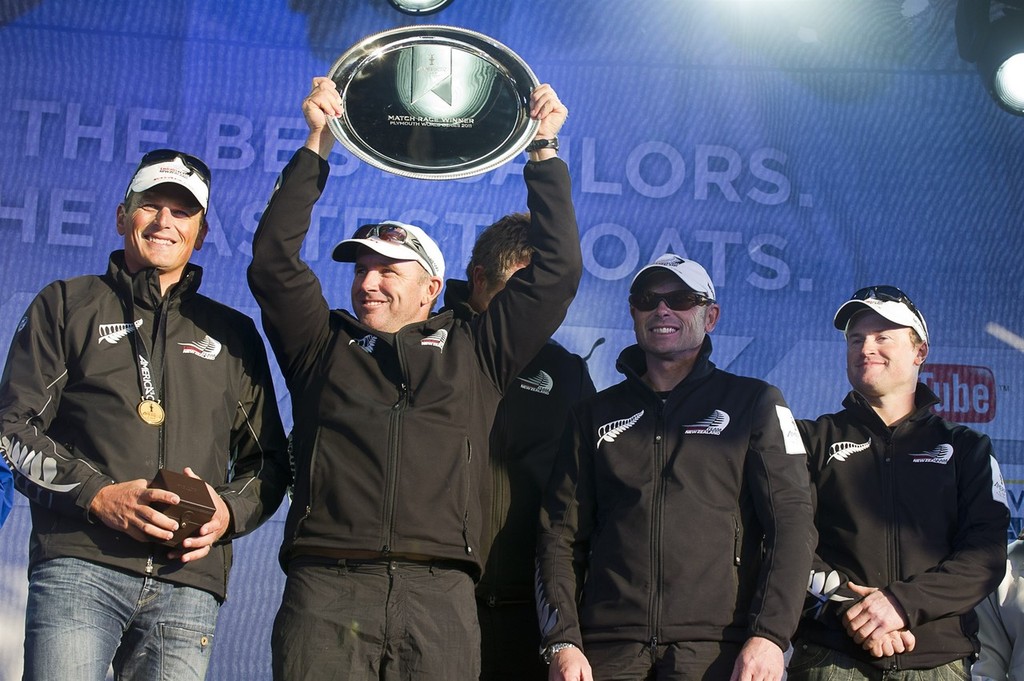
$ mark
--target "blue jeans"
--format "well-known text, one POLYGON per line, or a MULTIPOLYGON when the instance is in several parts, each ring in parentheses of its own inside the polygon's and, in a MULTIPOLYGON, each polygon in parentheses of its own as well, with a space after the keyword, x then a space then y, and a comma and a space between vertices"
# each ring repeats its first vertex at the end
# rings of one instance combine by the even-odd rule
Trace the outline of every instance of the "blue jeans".
POLYGON ((74 558, 56 558, 36 565, 30 570, 25 637, 25 681, 51 681, 55 679, 74 679, 78 681, 104 681, 112 664, 117 680, 160 681, 203 681, 211 656, 214 630, 220 604, 213 594, 194 588, 180 586, 74 558))
POLYGON ((932 669, 884 670, 859 661, 838 651, 814 644, 804 643, 797 641, 794 645, 794 652, 788 667, 788 681, 970 681, 969 665, 963 660, 958 660, 932 669))

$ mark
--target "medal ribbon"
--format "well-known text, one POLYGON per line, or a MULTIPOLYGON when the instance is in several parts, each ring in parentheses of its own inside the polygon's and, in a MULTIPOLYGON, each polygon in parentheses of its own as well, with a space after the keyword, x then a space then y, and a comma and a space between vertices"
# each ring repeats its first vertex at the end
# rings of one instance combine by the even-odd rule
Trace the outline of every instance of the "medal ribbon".
MULTIPOLYGON (((151 354, 143 332, 138 328, 132 333, 128 334, 131 340, 137 370, 142 401, 150 400, 160 404, 163 361, 165 352, 166 336, 166 306, 162 304, 155 309, 154 314, 157 321, 153 352, 151 354)), ((126 314, 126 322, 135 327, 135 304, 133 296, 128 305, 124 307, 126 314)))

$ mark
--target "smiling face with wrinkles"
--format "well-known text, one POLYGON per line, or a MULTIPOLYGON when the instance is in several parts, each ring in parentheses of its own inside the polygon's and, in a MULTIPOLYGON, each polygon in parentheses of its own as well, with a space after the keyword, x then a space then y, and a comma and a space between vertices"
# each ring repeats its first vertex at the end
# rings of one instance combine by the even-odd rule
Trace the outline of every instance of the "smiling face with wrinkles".
POLYGON ((427 320, 443 282, 439 277, 430 276, 416 260, 395 260, 360 245, 355 264, 355 271, 351 291, 351 299, 353 311, 360 322, 377 331, 393 333, 410 323, 427 320))
POLYGON ((150 268, 158 269, 162 293, 178 281, 194 250, 200 250, 207 232, 207 225, 203 211, 191 193, 182 187, 172 184, 161 184, 143 192, 131 195, 117 210, 117 231, 124 239, 125 260, 128 270, 133 273, 150 268))
MULTIPOLYGON (((692 360, 699 353, 705 337, 716 326, 719 315, 718 304, 700 305, 684 311, 671 310, 663 299, 653 311, 643 311, 630 306, 638 346, 649 356, 664 362, 692 360)), ((653 272, 644 280, 644 290, 657 294, 690 290, 673 274, 666 272, 653 272)))

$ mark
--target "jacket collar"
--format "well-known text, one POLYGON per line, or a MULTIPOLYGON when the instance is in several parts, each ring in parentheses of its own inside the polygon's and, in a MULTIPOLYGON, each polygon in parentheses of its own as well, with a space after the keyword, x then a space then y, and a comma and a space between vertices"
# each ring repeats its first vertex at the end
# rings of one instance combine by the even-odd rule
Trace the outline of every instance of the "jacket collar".
MULTIPOLYGON (((635 344, 624 349, 620 354, 616 362, 616 367, 619 372, 625 375, 626 379, 635 385, 641 386, 649 392, 653 392, 641 378, 646 371, 646 355, 639 345, 635 344)), ((688 391, 691 386, 703 380, 716 368, 710 357, 712 350, 712 342, 710 336, 705 336, 703 343, 693 367, 689 374, 672 389, 671 396, 683 392, 688 391)))
POLYGON ((394 344, 397 338, 411 333, 431 333, 447 327, 453 318, 453 312, 447 308, 432 314, 428 319, 418 322, 409 323, 393 334, 373 329, 359 321, 357 317, 348 310, 337 310, 339 323, 346 327, 350 335, 357 336, 373 335, 383 340, 389 344, 394 344))
MULTIPOLYGON (((859 419, 877 428, 891 430, 884 423, 868 402, 865 397, 856 391, 852 389, 843 400, 843 406, 859 419)), ((934 415, 932 407, 940 402, 939 398, 923 383, 919 382, 915 390, 914 409, 909 418, 901 423, 917 422, 929 418, 934 415)))
MULTIPOLYGON (((107 273, 113 280, 120 291, 131 294, 136 306, 150 310, 156 309, 163 301, 161 293, 158 271, 152 268, 143 269, 133 274, 127 270, 123 249, 110 253, 107 273)), ((202 277, 202 267, 189 263, 185 268, 179 282, 170 288, 167 295, 168 302, 175 304, 192 296, 198 291, 202 277)))
POLYGON ((450 279, 446 281, 443 299, 444 305, 440 312, 452 311, 456 319, 467 321, 473 319, 478 313, 472 308, 469 302, 469 290, 468 281, 455 279, 450 279))

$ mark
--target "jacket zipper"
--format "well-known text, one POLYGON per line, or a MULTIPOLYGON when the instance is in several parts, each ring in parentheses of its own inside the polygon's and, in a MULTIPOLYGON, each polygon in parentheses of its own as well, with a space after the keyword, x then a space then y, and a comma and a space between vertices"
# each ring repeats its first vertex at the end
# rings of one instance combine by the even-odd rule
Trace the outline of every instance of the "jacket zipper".
POLYGON ((653 440, 654 452, 653 462, 654 467, 651 473, 654 477, 654 497, 652 501, 651 536, 651 552, 650 556, 653 588, 650 597, 650 623, 652 634, 650 645, 652 656, 656 653, 657 633, 660 629, 660 608, 663 576, 661 562, 663 538, 662 534, 664 505, 663 500, 665 493, 666 480, 664 468, 666 464, 664 441, 664 407, 659 404, 655 416, 655 428, 653 440))
MULTIPOLYGON (((292 534, 291 541, 293 545, 299 538, 302 526, 309 517, 312 511, 313 481, 313 472, 317 455, 320 437, 319 430, 317 430, 311 449, 307 472, 307 487, 306 506, 304 507, 303 514, 296 523, 292 534)), ((289 444, 294 447, 294 440, 289 444)))
POLYGON ((467 555, 472 556, 473 550, 469 538, 469 516, 470 500, 472 492, 471 470, 472 464, 472 443, 467 439, 467 450, 464 492, 463 517, 463 524, 462 533, 464 544, 464 549, 467 555))
MULTIPOLYGON (((885 448, 884 461, 887 486, 886 495, 888 502, 888 517, 886 525, 886 529, 889 548, 887 558, 887 566, 888 574, 886 580, 887 584, 896 580, 898 573, 897 567, 899 551, 897 529, 898 523, 895 496, 896 486, 895 455, 895 441, 894 434, 890 432, 885 438, 885 448)), ((900 657, 897 653, 893 658, 891 670, 896 670, 900 668, 899 661, 900 657)))
MULTIPOLYGON (((386 554, 393 550, 392 543, 395 519, 399 457, 399 451, 401 443, 401 429, 403 412, 408 402, 408 385, 404 382, 399 385, 399 394, 391 409, 388 431, 388 460, 385 489, 384 522, 382 526, 382 552, 386 554)), ((399 352, 400 365, 403 365, 404 376, 404 362, 401 362, 401 353, 399 352)), ((396 349, 401 347, 396 338, 396 349)))
MULTIPOLYGON (((490 451, 490 464, 487 469, 490 476, 493 491, 491 505, 490 524, 488 537, 496 537, 501 529, 507 517, 508 498, 507 472, 510 468, 509 449, 507 445, 509 439, 507 409, 499 406, 496 421, 491 431, 497 431, 498 452, 490 451)), ((491 542, 491 554, 494 559, 493 565, 497 567, 496 574, 505 563, 507 559, 500 555, 500 551, 495 551, 494 542, 491 542)), ((470 547, 467 540, 466 547, 470 547)))
POLYGON ((404 379, 407 375, 407 363, 405 359, 402 333, 396 333, 394 337, 394 347, 399 366, 399 375, 404 378, 398 387, 398 396, 391 408, 388 427, 388 458, 386 470, 385 493, 381 532, 381 549, 384 554, 390 553, 393 549, 392 543, 394 534, 398 472, 400 457, 402 417, 409 400, 409 388, 404 379))
MULTIPOLYGON (((158 426, 158 455, 157 468, 158 470, 164 467, 166 462, 165 441, 164 437, 166 420, 158 426)), ((166 348, 162 348, 160 352, 161 356, 160 367, 161 371, 160 384, 160 393, 157 398, 163 403, 166 389, 166 377, 167 373, 166 366, 167 361, 166 348)), ((160 328, 160 317, 166 314, 167 301, 165 300, 160 303, 155 310, 154 323, 154 328, 160 328)), ((153 343, 154 351, 156 348, 156 344, 163 339, 155 338, 153 343)))

